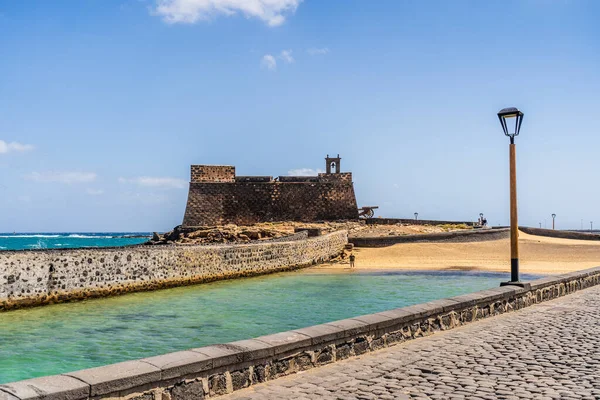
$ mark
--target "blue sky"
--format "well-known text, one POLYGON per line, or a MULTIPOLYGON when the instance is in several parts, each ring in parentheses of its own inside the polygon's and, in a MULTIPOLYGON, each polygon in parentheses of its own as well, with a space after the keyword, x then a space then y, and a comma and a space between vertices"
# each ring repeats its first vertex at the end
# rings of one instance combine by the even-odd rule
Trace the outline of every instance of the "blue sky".
POLYGON ((341 154, 343 170, 353 172, 359 205, 379 205, 381 216, 407 217, 418 211, 421 218, 473 220, 483 211, 493 225, 508 223, 508 139, 503 136, 496 114, 502 107, 517 106, 526 114, 517 144, 520 222, 525 225, 551 224, 550 213, 557 213, 557 228, 589 227, 589 220, 600 222, 598 171, 600 103, 600 2, 589 0, 452 1, 180 0, 0 0, 0 231, 164 231, 182 222, 190 164, 234 164, 239 175, 284 175, 300 169, 323 170, 325 154, 341 154))

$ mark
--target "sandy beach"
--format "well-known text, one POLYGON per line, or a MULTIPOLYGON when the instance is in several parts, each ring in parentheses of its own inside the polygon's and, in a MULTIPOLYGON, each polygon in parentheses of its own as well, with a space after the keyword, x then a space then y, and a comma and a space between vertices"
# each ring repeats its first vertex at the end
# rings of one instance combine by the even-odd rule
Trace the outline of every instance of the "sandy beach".
MULTIPOLYGON (((464 243, 409 243, 380 248, 355 248, 356 262, 355 269, 360 270, 466 270, 476 270, 506 272, 510 272, 510 243, 508 238, 499 240, 464 243)), ((530 235, 520 232, 520 258, 521 272, 539 274, 560 274, 600 266, 600 242, 593 241, 562 239, 530 235)), ((342 262, 325 264, 312 269, 325 270, 345 269, 349 267, 348 260, 342 262)))

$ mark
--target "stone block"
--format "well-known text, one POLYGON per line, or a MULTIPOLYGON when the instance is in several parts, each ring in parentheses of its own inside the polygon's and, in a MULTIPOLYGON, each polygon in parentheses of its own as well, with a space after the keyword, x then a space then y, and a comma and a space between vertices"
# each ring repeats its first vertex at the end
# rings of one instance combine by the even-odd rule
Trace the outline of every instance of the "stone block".
POLYGON ((432 315, 432 314, 435 310, 423 304, 416 304, 407 307, 403 307, 403 310, 413 315, 417 318, 428 317, 426 316, 432 315))
POLYGON ((196 381, 191 382, 185 382, 177 385, 172 388, 170 392, 171 396, 171 400, 202 400, 205 398, 205 394, 203 388, 202 382, 196 381))
POLYGON ((213 368, 213 359, 207 355, 191 351, 181 351, 142 359, 140 361, 146 362, 156 367, 161 369, 161 379, 166 380, 183 377, 190 375, 194 375, 213 368))
POLYGON ((212 360, 213 368, 218 368, 220 367, 239 363, 243 361, 243 356, 244 350, 238 347, 232 346, 225 344, 220 344, 192 349, 189 351, 197 352, 207 356, 212 360))
POLYGON ((461 303, 451 298, 449 299, 441 299, 421 304, 421 306, 428 308, 428 311, 424 312, 422 316, 423 317, 433 316, 456 309, 458 304, 461 303))
POLYGON ((300 333, 310 337, 313 345, 318 345, 320 344, 338 340, 344 338, 344 329, 339 327, 334 326, 327 324, 323 324, 294 330, 294 332, 300 333))
POLYGON ((0 399, 4 400, 2 396, 3 391, 12 395, 16 398, 23 400, 73 400, 88 399, 90 392, 90 385, 71 377, 59 375, 49 376, 20 381, 3 385, 0 385, 0 399))
POLYGON ((243 350, 243 361, 249 361, 272 357, 274 356, 274 347, 264 342, 253 339, 247 339, 228 343, 228 344, 239 348, 243 350))
POLYGON ((419 318, 419 313, 415 313, 411 310, 407 308, 397 308, 399 309, 394 309, 378 313, 393 318, 395 322, 393 325, 400 325, 408 322, 413 321, 419 318))
POLYGON ((125 362, 73 372, 64 375, 73 377, 91 386, 90 395, 95 396, 103 395, 127 390, 146 385, 155 385, 161 380, 161 370, 158 368, 145 362, 137 361, 127 361, 125 362))
POLYGON ((388 315, 381 313, 374 314, 370 314, 357 317, 351 319, 353 319, 365 323, 369 325, 369 331, 372 332, 391 326, 396 325, 396 319, 388 315))
MULTIPOLYGON (((533 290, 535 290, 543 288, 551 285, 557 283, 557 279, 556 277, 544 277, 546 278, 535 279, 537 280, 530 281, 532 291, 533 290)), ((558 281, 559 284, 561 282, 559 281, 558 281)))
POLYGON ((288 331, 260 337, 254 339, 265 343, 272 347, 275 355, 284 353, 293 350, 294 350, 312 345, 312 340, 310 336, 294 331, 288 331))
POLYGON ((345 330, 344 331, 344 337, 352 337, 357 335, 364 334, 369 332, 369 324, 355 319, 346 319, 342 320, 336 321, 330 323, 324 324, 331 326, 345 330))
POLYGON ((0 400, 19 400, 18 398, 9 393, 4 391, 0 388, 0 400))
POLYGON ((525 289, 517 286, 513 286, 509 285, 507 286, 502 286, 497 288, 491 289, 486 290, 486 292, 494 293, 498 293, 502 298, 507 299, 515 296, 516 295, 526 293, 528 290, 525 289))

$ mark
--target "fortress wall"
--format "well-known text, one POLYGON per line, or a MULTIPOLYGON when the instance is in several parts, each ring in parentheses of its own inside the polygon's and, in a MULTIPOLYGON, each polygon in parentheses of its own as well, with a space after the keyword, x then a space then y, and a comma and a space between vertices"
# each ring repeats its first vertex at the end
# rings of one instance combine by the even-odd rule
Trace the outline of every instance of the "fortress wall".
POLYGON ((191 182, 235 182, 235 166, 218 166, 196 165, 191 165, 191 182))
POLYGON ((244 225, 270 221, 302 221, 306 222, 328 220, 358 219, 357 205, 351 175, 347 174, 331 174, 316 182, 307 181, 293 182, 262 182, 240 181, 233 183, 217 183, 191 182, 183 225, 192 226, 220 225, 230 223, 244 225))
POLYGON ((16 308, 120 294, 130 292, 178 286, 230 278, 262 274, 308 266, 331 258, 339 253, 347 242, 347 231, 337 231, 323 236, 301 240, 240 245, 152 246, 137 246, 117 248, 70 249, 15 251, 0 251, 0 311, 16 308))

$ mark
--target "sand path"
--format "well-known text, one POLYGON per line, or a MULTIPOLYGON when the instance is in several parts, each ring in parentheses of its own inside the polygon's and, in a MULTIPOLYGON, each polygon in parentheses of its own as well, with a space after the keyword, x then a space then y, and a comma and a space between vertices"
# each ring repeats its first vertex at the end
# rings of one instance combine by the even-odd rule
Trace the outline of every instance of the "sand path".
MULTIPOLYGON (((508 239, 492 241, 461 243, 408 243, 379 248, 356 248, 354 252, 356 256, 356 270, 382 270, 397 269, 426 270, 477 270, 510 272, 510 243, 508 239)), ((600 242, 592 241, 563 239, 529 235, 521 232, 519 239, 521 273, 558 274, 600 266, 600 242)), ((324 264, 310 270, 331 270, 347 269, 349 266, 347 260, 339 263, 324 264)))

